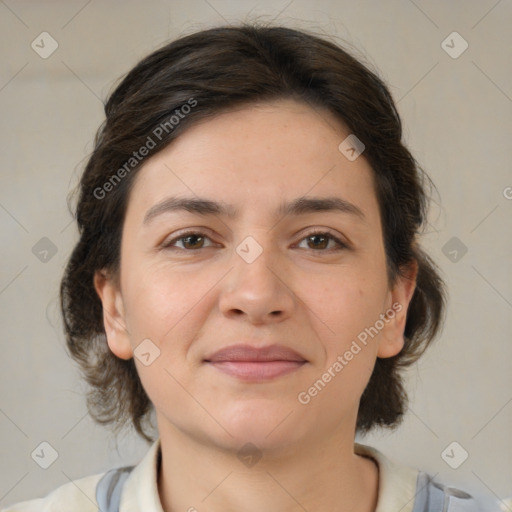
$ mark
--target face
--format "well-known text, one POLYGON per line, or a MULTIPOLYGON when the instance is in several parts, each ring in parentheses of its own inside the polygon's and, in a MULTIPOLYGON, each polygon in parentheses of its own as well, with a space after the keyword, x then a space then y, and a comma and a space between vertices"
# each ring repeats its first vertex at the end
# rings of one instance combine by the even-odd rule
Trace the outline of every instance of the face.
POLYGON ((377 357, 390 357, 401 351, 406 310, 414 288, 413 280, 400 279, 392 289, 388 284, 381 221, 370 167, 363 154, 351 162, 337 147, 351 133, 332 115, 289 99, 236 109, 190 127, 168 147, 147 161, 138 173, 130 196, 122 236, 119 282, 98 271, 95 284, 104 306, 104 319, 109 347, 120 358, 134 357, 143 386, 155 407, 160 433, 178 431, 199 441, 234 450, 249 441, 262 448, 275 449, 302 442, 311 447, 317 440, 339 435, 353 439, 359 401, 377 357), (257 348, 279 346, 275 352, 245 352, 243 347, 215 356, 216 351, 236 345, 257 348))

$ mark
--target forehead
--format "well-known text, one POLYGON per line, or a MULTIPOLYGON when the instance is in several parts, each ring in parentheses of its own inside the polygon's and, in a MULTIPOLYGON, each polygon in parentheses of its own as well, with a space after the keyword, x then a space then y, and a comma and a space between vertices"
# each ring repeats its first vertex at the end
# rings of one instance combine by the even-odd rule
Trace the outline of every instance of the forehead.
POLYGON ((190 127, 168 146, 146 162, 136 175, 129 210, 146 210, 171 195, 182 195, 212 198, 227 205, 232 205, 237 212, 253 209, 271 212, 280 204, 304 196, 339 196, 356 204, 370 215, 377 207, 371 166, 362 155, 352 162, 339 149, 339 144, 351 134, 341 121, 328 111, 291 100, 281 100, 241 107, 198 122, 190 127))

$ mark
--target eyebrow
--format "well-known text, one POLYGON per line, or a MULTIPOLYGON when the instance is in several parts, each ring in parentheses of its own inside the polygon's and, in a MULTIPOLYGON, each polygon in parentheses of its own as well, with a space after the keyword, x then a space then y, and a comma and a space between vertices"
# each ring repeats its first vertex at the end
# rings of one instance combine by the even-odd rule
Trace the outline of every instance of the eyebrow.
MULTIPOLYGON (((192 213, 205 216, 209 215, 224 216, 235 218, 238 216, 238 210, 231 205, 221 202, 210 200, 205 198, 179 197, 169 197, 151 207, 146 213, 144 217, 143 224, 147 224, 156 217, 162 214, 170 212, 186 211, 192 213)), ((298 215, 317 212, 328 212, 335 211, 356 216, 365 221, 365 216, 363 212, 360 208, 344 199, 337 197, 300 197, 292 201, 280 204, 275 216, 287 216, 298 215)))

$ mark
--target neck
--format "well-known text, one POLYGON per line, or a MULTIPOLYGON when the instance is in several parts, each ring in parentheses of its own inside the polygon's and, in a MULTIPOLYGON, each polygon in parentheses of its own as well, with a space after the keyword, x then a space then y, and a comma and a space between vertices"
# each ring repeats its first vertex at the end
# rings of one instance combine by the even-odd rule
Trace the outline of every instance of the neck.
POLYGON ((160 430, 162 460, 158 480, 160 498, 164 512, 188 511, 233 512, 242 510, 249 512, 271 511, 288 512, 302 511, 317 512, 328 510, 335 511, 374 512, 377 504, 378 486, 378 468, 375 462, 354 453, 353 437, 335 439, 331 436, 323 435, 300 446, 292 445, 277 449, 265 448, 264 454, 247 446, 245 450, 228 450, 203 443, 174 428, 160 430))

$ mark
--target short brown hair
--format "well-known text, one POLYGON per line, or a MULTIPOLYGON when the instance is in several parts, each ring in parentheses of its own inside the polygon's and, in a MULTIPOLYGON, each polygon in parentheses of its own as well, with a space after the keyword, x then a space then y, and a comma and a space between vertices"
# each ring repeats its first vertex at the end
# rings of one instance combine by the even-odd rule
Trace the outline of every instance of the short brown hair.
POLYGON ((167 124, 168 128, 160 131, 151 155, 163 149, 195 122, 212 117, 228 109, 262 101, 289 98, 304 102, 315 108, 327 108, 365 144, 364 156, 374 170, 374 182, 381 215, 389 281, 391 285, 413 260, 418 263, 416 288, 409 307, 404 336, 406 345, 397 356, 378 360, 360 402, 357 421, 358 432, 365 433, 377 426, 393 427, 399 424, 406 409, 407 395, 403 386, 401 370, 417 360, 438 333, 446 302, 444 286, 435 265, 416 243, 416 237, 426 222, 428 199, 424 185, 432 183, 403 144, 401 121, 390 93, 378 76, 337 44, 315 34, 280 26, 246 23, 238 26, 223 26, 197 32, 171 42, 140 61, 122 80, 109 97, 105 106, 106 119, 96 135, 95 146, 81 178, 76 214, 80 237, 71 255, 61 283, 61 305, 69 352, 78 363, 91 388, 87 396, 87 405, 93 418, 101 424, 113 424, 116 430, 130 422, 141 436, 151 441, 144 424, 152 410, 152 405, 140 382, 133 359, 123 360, 113 355, 106 342, 101 302, 94 288, 93 279, 96 270, 107 269, 116 274, 119 269, 121 233, 131 185, 143 162, 130 161, 134 152, 144 145, 157 127, 167 124), (196 103, 170 129, 169 118, 192 100, 196 103), (111 180, 120 168, 127 172, 118 172, 116 181, 111 180))

